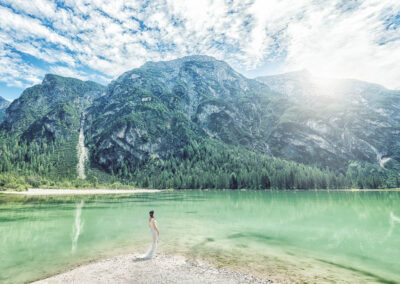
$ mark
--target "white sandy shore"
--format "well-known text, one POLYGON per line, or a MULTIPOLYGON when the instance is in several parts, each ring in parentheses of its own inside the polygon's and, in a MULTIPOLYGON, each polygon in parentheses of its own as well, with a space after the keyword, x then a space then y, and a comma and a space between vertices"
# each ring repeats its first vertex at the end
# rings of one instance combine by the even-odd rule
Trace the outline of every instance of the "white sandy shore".
POLYGON ((171 283, 272 283, 271 281, 246 274, 223 269, 219 269, 207 264, 188 261, 184 258, 180 256, 173 256, 161 254, 150 260, 138 260, 136 254, 129 254, 102 260, 75 268, 69 271, 34 283, 38 283, 42 284, 47 283, 134 283, 139 284, 144 283, 148 284, 171 283))
POLYGON ((28 195, 81 195, 104 194, 122 194, 143 193, 155 193, 160 192, 163 190, 147 189, 47 189, 35 188, 31 188, 26 191, 2 191, 1 193, 11 194, 28 195))
POLYGON ((77 283, 122 283, 148 284, 169 283, 274 283, 350 283, 378 283, 385 282, 385 279, 377 278, 371 275, 321 262, 317 263, 312 263, 305 259, 295 257, 286 259, 278 259, 274 257, 265 260, 262 266, 268 270, 260 274, 252 264, 247 268, 245 264, 241 267, 219 268, 201 260, 186 259, 181 255, 157 254, 155 258, 148 260, 142 260, 138 259, 139 254, 129 254, 112 257, 79 266, 66 272, 49 277, 33 283, 40 284, 77 283))

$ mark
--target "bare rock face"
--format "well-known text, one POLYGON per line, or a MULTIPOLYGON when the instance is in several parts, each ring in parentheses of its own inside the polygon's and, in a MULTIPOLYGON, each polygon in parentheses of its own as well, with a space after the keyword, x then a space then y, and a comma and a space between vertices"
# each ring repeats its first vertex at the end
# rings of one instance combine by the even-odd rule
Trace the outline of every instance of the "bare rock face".
POLYGON ((258 78, 260 82, 267 84, 271 89, 282 93, 290 102, 290 106, 286 109, 272 134, 269 138, 273 154, 289 159, 311 163, 317 163, 321 165, 340 167, 352 160, 357 161, 364 161, 386 167, 398 168, 400 159, 400 91, 388 90, 381 86, 361 81, 344 79, 340 80, 330 80, 314 77, 305 71, 258 78))

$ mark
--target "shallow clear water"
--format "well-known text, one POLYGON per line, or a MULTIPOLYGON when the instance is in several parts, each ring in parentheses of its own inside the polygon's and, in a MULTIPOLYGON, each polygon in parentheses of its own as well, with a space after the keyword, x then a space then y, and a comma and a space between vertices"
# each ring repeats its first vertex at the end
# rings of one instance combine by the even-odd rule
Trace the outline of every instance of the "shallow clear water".
POLYGON ((114 195, 103 196, 25 197, 0 194, 0 282, 11 283, 30 281, 65 270, 72 266, 105 256, 127 252, 145 252, 151 242, 147 221, 148 211, 154 208, 161 233, 159 250, 189 255, 193 257, 216 259, 219 265, 244 265, 253 267, 261 273, 268 273, 268 267, 263 267, 267 258, 278 251, 287 256, 309 259, 311 265, 322 263, 368 276, 377 281, 400 281, 400 192, 254 191, 178 191, 152 194, 114 195))

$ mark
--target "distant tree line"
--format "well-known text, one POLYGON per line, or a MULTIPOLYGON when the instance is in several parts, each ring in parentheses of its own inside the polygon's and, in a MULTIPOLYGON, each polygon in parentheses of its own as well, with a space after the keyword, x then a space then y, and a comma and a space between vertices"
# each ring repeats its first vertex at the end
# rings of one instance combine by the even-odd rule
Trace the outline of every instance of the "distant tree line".
POLYGON ((112 174, 121 179, 126 180, 138 187, 151 188, 200 189, 319 189, 355 188, 389 188, 398 187, 400 181, 397 173, 381 169, 371 164, 365 164, 353 163, 349 165, 346 172, 333 171, 328 169, 321 169, 252 152, 240 147, 228 147, 217 142, 210 142, 206 140, 201 143, 193 142, 187 145, 178 152, 164 159, 151 159, 141 166, 129 166, 129 162, 121 164, 123 165, 112 174))
POLYGON ((370 164, 353 163, 348 166, 347 171, 340 172, 301 164, 252 152, 242 147, 234 146, 230 147, 213 140, 193 141, 174 153, 162 159, 154 157, 143 163, 134 165, 128 160, 110 173, 106 173, 102 170, 87 167, 87 180, 77 180, 76 170, 77 158, 76 151, 77 137, 61 138, 54 141, 34 141, 28 142, 4 135, 0 139, 0 188, 23 189, 29 187, 125 187, 192 189, 253 189, 257 190, 272 189, 326 189, 349 188, 388 188, 399 187, 400 183, 397 172, 382 169, 370 164))

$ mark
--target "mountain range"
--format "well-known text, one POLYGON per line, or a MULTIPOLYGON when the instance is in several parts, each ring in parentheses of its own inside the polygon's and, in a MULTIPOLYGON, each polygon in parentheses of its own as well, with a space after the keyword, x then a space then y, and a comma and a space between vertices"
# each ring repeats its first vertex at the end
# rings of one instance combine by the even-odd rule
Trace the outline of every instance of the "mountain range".
POLYGON ((249 79, 234 70, 226 63, 207 56, 190 56, 165 62, 149 62, 140 67, 124 73, 106 87, 93 82, 47 74, 41 84, 27 89, 8 106, 0 127, 3 137, 11 137, 20 143, 54 143, 58 141, 68 141, 77 147, 78 157, 87 150, 88 162, 82 158, 87 170, 132 177, 132 173, 144 172, 171 159, 178 162, 185 160, 191 151, 188 145, 215 145, 214 149, 238 149, 237 151, 306 165, 346 176, 350 166, 368 167, 369 171, 398 173, 400 169, 400 91, 389 90, 379 85, 350 79, 324 79, 313 76, 305 70, 283 74, 249 79))

